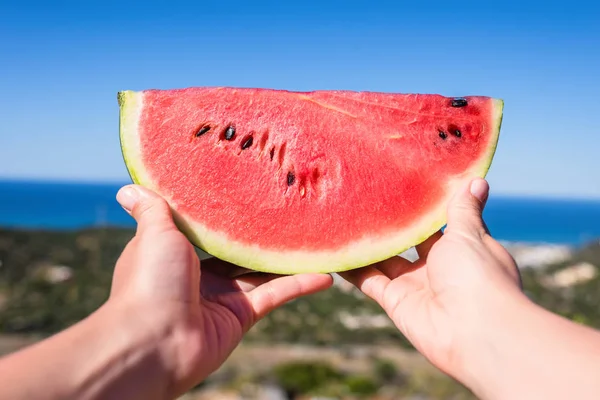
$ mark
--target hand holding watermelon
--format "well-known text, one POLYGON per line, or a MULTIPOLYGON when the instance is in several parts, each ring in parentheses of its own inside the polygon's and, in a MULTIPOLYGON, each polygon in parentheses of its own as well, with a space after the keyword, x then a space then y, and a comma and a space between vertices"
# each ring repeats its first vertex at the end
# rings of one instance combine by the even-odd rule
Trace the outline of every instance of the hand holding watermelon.
POLYGON ((488 317, 496 315, 513 306, 519 307, 528 300, 521 291, 519 274, 515 263, 509 253, 489 235, 481 216, 488 192, 488 185, 483 179, 476 179, 470 187, 465 187, 455 195, 448 208, 448 224, 444 233, 439 232, 418 246, 419 260, 414 263, 398 256, 365 268, 344 273, 344 277, 380 304, 405 336, 412 342, 415 347, 440 369, 464 382, 469 382, 468 371, 474 363, 465 366, 464 361, 479 349, 473 345, 480 337, 485 337, 488 317))
POLYGON ((200 263, 192 245, 174 225, 167 203, 155 194, 140 187, 126 187, 119 194, 118 199, 137 221, 138 225, 137 235, 127 246, 116 266, 111 296, 107 306, 133 314, 146 314, 156 321, 153 328, 160 339, 157 343, 168 356, 170 379, 173 385, 169 390, 170 395, 181 394, 204 379, 221 365, 240 341, 247 330, 270 311, 292 299, 325 289, 332 284, 332 276, 325 274, 307 274, 283 277, 248 271, 216 259, 205 260, 200 263))
MULTIPOLYGON (((110 298, 104 306, 83 321, 58 334, 0 360, 0 399, 47 399, 66 398, 89 399, 123 398, 144 400, 175 398, 201 381, 222 364, 252 324, 272 309, 291 299, 329 287, 333 283, 330 275, 310 274, 278 277, 252 272, 215 260, 200 262, 189 242, 175 227, 167 203, 153 192, 130 186, 119 193, 119 201, 139 222, 136 237, 129 243, 117 264, 110 298)), ((415 263, 396 257, 365 268, 344 273, 345 277, 381 304, 399 328, 429 360, 473 390, 481 398, 596 398, 600 387, 596 369, 600 362, 600 333, 557 316, 533 304, 521 292, 518 272, 512 258, 487 232, 480 215, 489 189, 484 180, 478 180, 455 196, 448 209, 448 225, 444 234, 437 233, 417 247, 421 259, 415 263)))
POLYGON ((484 96, 448 97, 435 94, 411 94, 320 90, 308 92, 228 87, 192 87, 187 89, 123 91, 118 94, 120 109, 120 140, 125 163, 134 183, 146 187, 164 198, 170 206, 177 225, 192 243, 215 257, 257 271, 286 274, 313 272, 340 272, 368 265, 400 253, 425 239, 445 224, 445 206, 462 179, 486 176, 498 144, 504 105, 502 100, 484 96))
POLYGON ((450 98, 434 95, 404 95, 342 91, 298 93, 284 91, 194 88, 183 91, 121 92, 121 144, 133 181, 144 186, 129 186, 120 191, 117 199, 138 223, 137 232, 116 265, 110 299, 94 314, 63 332, 0 361, 0 398, 154 399, 175 398, 203 380, 223 363, 248 329, 268 312, 292 299, 328 288, 332 283, 331 275, 303 273, 338 271, 384 308, 397 327, 432 363, 469 387, 481 398, 596 398, 599 391, 600 334, 545 311, 528 300, 521 290, 518 270, 510 254, 490 236, 481 217, 489 186, 480 178, 456 192, 445 212, 446 205, 464 179, 485 176, 495 150, 502 117, 502 101, 485 97, 450 98), (420 258, 415 264, 398 256, 372 264, 419 242, 443 225, 447 215, 447 228, 416 246, 420 258), (214 259, 200 262, 190 241, 219 257, 254 270, 248 270, 214 259), (282 276, 253 271, 292 273, 298 275, 282 276))

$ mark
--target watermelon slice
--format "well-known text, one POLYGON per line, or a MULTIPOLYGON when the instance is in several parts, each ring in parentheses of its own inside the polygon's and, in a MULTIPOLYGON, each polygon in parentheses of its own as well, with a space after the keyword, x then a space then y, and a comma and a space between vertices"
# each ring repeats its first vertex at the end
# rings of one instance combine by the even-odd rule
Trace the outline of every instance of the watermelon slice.
POLYGON ((424 240, 444 225, 447 201, 464 180, 486 175, 495 152, 501 124, 503 105, 501 100, 480 96, 453 98, 433 95, 338 91, 293 92, 280 90, 228 88, 221 87, 170 90, 126 91, 119 93, 121 146, 127 167, 134 182, 156 191, 169 202, 178 225, 193 243, 214 256, 253 270, 289 274, 308 272, 333 272, 357 268, 398 254, 424 240))

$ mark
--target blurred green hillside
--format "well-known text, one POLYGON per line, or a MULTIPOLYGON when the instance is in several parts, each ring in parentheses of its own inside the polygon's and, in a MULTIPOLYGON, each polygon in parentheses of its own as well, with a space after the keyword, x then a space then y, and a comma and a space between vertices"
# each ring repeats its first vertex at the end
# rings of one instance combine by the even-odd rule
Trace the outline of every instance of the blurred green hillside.
MULTIPOLYGON (((470 393, 447 377, 427 372, 426 376, 402 367, 402 363, 390 361, 372 349, 396 349, 410 353, 412 348, 376 304, 340 280, 336 285, 327 291, 294 301, 275 311, 257 324, 246 337, 241 350, 268 345, 291 350, 296 347, 335 349, 345 362, 337 366, 332 361, 335 357, 324 360, 305 360, 287 355, 264 371, 257 369, 244 372, 244 359, 239 359, 233 368, 228 364, 211 379, 226 387, 240 387, 249 382, 263 382, 274 381, 291 396, 313 393, 341 398, 342 394, 370 398, 390 384, 407 392, 426 393, 433 398, 469 398, 470 393), (341 368, 357 357, 362 360, 363 368, 341 368), (371 349, 357 356, 360 348, 371 349)), ((50 231, 25 231, 0 229, 0 335, 7 337, 48 335, 65 328, 90 314, 107 299, 114 265, 126 243, 133 237, 133 231, 125 229, 100 229, 58 232, 50 231)), ((522 269, 523 285, 527 294, 538 304, 578 322, 600 329, 600 243, 596 242, 574 251, 570 259, 543 267, 522 269)))

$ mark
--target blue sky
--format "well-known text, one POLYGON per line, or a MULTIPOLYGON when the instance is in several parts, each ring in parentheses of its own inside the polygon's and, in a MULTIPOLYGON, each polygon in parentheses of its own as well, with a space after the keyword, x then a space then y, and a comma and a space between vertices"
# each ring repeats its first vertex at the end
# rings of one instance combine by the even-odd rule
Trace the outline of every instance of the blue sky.
POLYGON ((0 2, 0 177, 72 180, 127 181, 127 176, 119 149, 116 92, 123 89, 168 88, 217 85, 283 88, 292 90, 341 89, 399 92, 441 93, 449 96, 475 94, 504 98, 505 114, 499 149, 488 179, 495 193, 600 198, 600 123, 600 6, 592 2, 440 1, 260 1, 130 2, 104 1, 52 1, 52 5, 28 1, 0 2))

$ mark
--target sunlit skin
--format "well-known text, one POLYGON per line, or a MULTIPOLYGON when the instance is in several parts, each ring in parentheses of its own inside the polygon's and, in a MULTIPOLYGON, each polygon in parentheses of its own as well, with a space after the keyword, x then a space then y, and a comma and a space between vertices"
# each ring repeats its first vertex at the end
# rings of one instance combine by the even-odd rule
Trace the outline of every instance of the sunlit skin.
POLYGON ((283 277, 250 272, 213 259, 200 262, 191 244, 174 224, 166 202, 154 194, 139 187, 127 187, 118 194, 119 203, 136 219, 138 226, 136 235, 127 245, 116 265, 109 300, 95 313, 70 329, 32 347, 0 361, 0 399, 168 399, 176 397, 203 380, 223 363, 250 328, 270 311, 292 299, 328 288, 332 283, 332 276, 325 274, 296 275, 283 277))
MULTIPOLYGON (((251 272, 213 259, 200 262, 188 241, 175 227, 167 204, 155 194, 137 186, 128 186, 119 192, 118 201, 138 222, 137 234, 126 247, 116 266, 109 300, 97 311, 69 329, 0 360, 0 400, 93 399, 174 399, 202 381, 222 364, 254 323, 274 309, 292 299, 326 289, 332 285, 332 277, 326 274, 275 276, 251 272)), ((480 216, 488 193, 488 184, 478 179, 460 190, 448 206, 448 228, 418 246, 419 260, 414 263, 398 257, 342 275, 381 305, 399 329, 434 365, 472 389, 478 397, 489 399, 592 399, 600 392, 600 334, 547 312, 528 300, 521 290, 518 269, 508 252, 489 235, 480 216)))
POLYGON ((488 399, 583 399, 596 398, 600 392, 600 334, 554 315, 532 303, 523 293, 517 267, 512 257, 489 233, 482 219, 482 212, 490 190, 486 181, 477 179, 456 194, 448 209, 448 224, 443 234, 439 232, 417 247, 419 260, 413 263, 399 257, 362 269, 345 273, 344 277, 381 305, 399 329, 423 355, 444 372, 454 377, 473 390, 478 397, 488 399))

